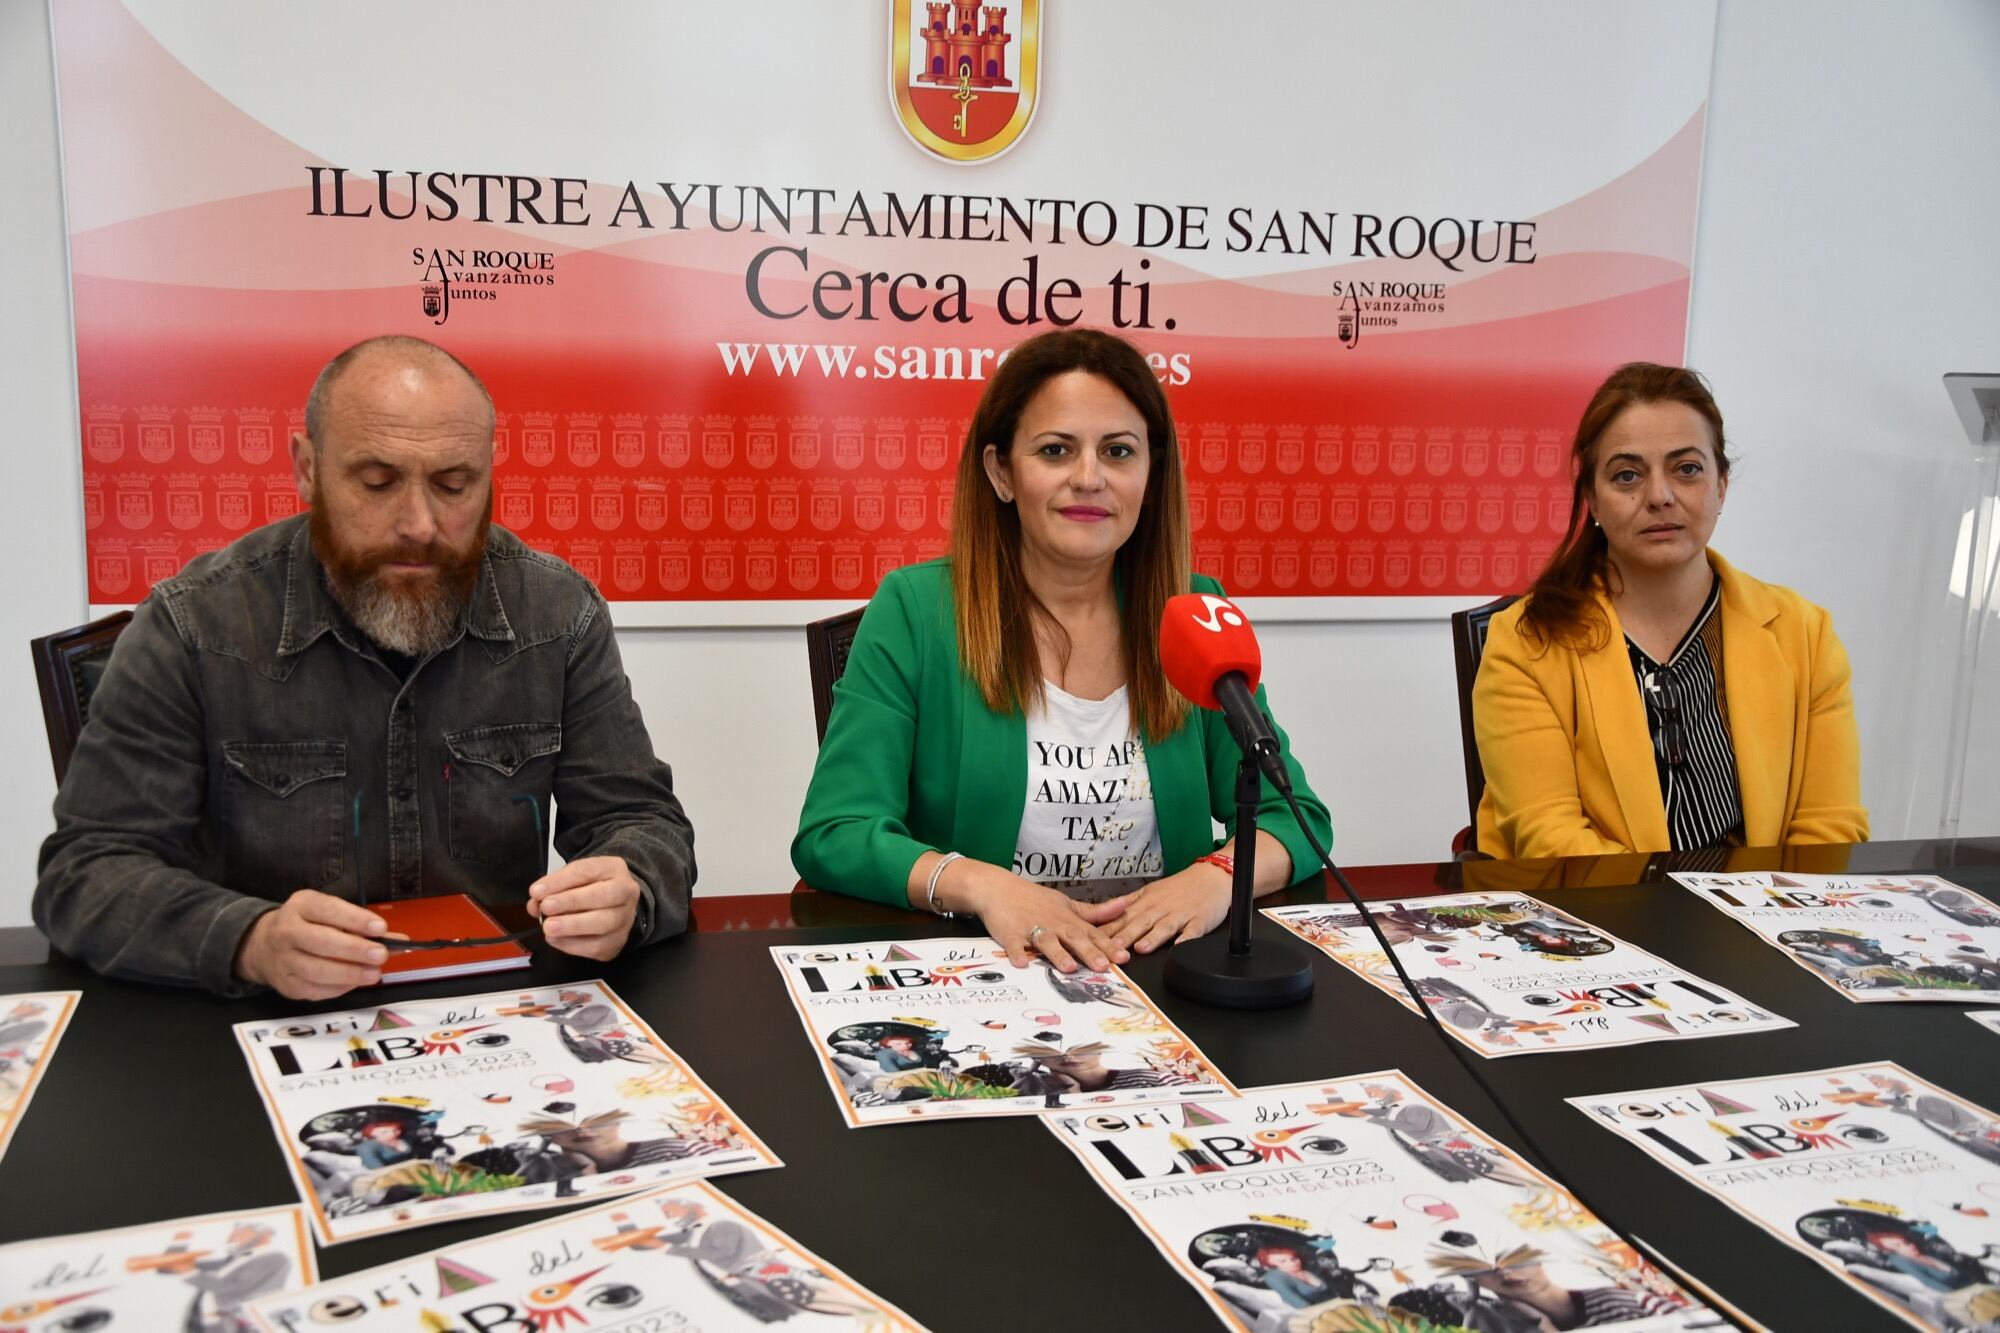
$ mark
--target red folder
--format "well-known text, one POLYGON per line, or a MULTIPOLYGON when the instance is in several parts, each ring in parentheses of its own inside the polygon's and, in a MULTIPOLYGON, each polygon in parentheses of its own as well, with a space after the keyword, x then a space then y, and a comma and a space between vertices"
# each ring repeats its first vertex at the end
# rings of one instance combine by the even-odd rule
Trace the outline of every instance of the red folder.
MULTIPOLYGON (((416 940, 451 938, 491 938, 509 933, 475 900, 463 893, 383 901, 369 904, 367 909, 386 921, 389 931, 416 940)), ((463 976, 526 967, 532 962, 530 952, 517 941, 495 945, 429 950, 392 951, 382 970, 382 984, 386 985, 463 976)))

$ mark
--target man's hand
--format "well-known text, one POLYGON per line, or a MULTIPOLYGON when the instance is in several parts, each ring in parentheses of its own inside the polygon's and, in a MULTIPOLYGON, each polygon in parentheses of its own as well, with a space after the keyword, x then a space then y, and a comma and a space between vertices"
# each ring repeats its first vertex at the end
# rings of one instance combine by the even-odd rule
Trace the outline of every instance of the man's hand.
POLYGON ((365 908, 313 889, 300 889, 277 908, 259 917, 246 933, 236 955, 235 971, 244 981, 269 987, 289 999, 322 1001, 379 982, 387 951, 375 938, 387 933, 386 922, 365 908))
POLYGON ((530 885, 528 911, 543 922, 543 935, 554 948, 575 955, 608 962, 624 949, 633 925, 642 888, 621 856, 596 856, 573 861, 530 885))

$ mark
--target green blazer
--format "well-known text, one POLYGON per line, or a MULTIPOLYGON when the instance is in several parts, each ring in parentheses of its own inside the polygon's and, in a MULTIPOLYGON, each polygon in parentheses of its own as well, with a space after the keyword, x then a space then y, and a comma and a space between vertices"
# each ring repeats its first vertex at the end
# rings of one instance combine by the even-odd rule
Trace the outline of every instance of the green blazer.
MULTIPOLYGON (((863 616, 844 673, 834 687, 834 705, 791 849, 794 866, 808 885, 905 907, 910 869, 925 851, 952 851, 992 864, 1010 866, 1026 802, 1027 744, 1025 715, 992 711, 959 663, 948 557, 898 569, 887 575, 863 616)), ((1175 735, 1162 739, 1144 735, 1165 869, 1174 874, 1221 844, 1212 831, 1217 821, 1233 836, 1237 749, 1221 713, 1196 708, 1175 735)), ((1298 880, 1319 872, 1318 861, 1281 797, 1266 779, 1257 824, 1287 847, 1298 880)), ((1322 846, 1332 846, 1328 811, 1311 790, 1279 729, 1296 797, 1322 846)), ((1195 590, 1221 594, 1217 582, 1197 574, 1195 590)), ((1258 704, 1269 709, 1260 686, 1258 704)))

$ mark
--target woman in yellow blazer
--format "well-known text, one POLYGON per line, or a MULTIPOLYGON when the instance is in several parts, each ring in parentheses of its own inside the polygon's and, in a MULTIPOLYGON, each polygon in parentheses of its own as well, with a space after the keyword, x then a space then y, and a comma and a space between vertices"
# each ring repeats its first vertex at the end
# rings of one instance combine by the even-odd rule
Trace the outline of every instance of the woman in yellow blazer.
POLYGON ((1576 474, 1570 536, 1524 598, 1492 619, 1473 696, 1474 728, 1487 783, 1476 826, 1477 849, 1503 859, 1738 845, 1865 841, 1869 822, 1859 794, 1859 755, 1848 660, 1826 612, 1790 590, 1743 575, 1707 546, 1728 489, 1730 465, 1720 412, 1699 375, 1682 368, 1636 363, 1619 369, 1601 386, 1582 416, 1572 453, 1576 474))

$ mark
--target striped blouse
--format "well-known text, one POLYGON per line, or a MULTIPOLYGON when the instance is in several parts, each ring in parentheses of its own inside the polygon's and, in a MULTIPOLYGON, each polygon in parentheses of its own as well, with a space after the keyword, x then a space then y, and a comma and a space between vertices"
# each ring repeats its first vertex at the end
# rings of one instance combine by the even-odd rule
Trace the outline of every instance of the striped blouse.
POLYGON ((1673 851, 1743 845, 1743 820, 1734 751, 1727 721, 1727 701, 1722 675, 1722 627, 1719 578, 1714 580, 1701 612, 1664 664, 1657 663, 1627 635, 1628 653, 1647 717, 1673 851))

